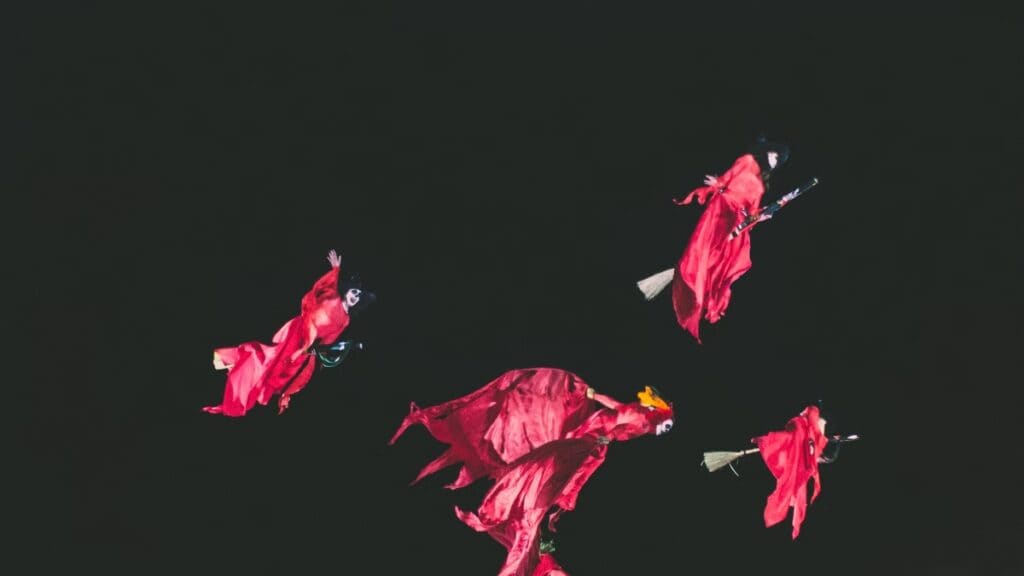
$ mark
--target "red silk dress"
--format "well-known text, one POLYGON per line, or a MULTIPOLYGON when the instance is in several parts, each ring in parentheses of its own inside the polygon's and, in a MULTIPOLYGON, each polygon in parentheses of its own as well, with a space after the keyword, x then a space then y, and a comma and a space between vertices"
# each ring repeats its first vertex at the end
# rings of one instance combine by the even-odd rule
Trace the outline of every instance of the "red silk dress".
POLYGON ((458 518, 475 530, 488 533, 509 551, 499 576, 565 576, 564 572, 551 555, 539 553, 541 523, 547 515, 549 530, 562 512, 575 508, 578 493, 605 459, 609 442, 627 440, 654 432, 659 423, 672 418, 672 409, 649 409, 636 402, 624 405, 599 394, 600 403, 587 397, 588 385, 574 374, 549 367, 509 371, 480 389, 464 397, 422 410, 415 405, 391 440, 392 445, 411 424, 423 424, 436 439, 450 445, 442 455, 424 467, 413 483, 450 465, 462 464, 457 479, 447 488, 461 488, 486 475, 496 481, 475 513, 455 509, 458 518))
POLYGON ((701 316, 714 324, 724 315, 731 297, 731 284, 751 268, 749 229, 732 240, 728 240, 729 233, 746 218, 742 211, 752 214, 758 210, 765 190, 759 166, 753 155, 747 154, 737 159, 732 167, 718 179, 718 184, 695 189, 677 204, 689 204, 695 197, 705 208, 683 254, 677 264, 673 282, 673 304, 678 323, 700 342, 699 325, 701 316))
POLYGON ((301 390, 311 378, 316 366, 315 356, 305 352, 315 343, 330 344, 335 342, 349 324, 349 315, 343 306, 343 298, 338 292, 339 268, 335 267, 320 278, 302 300, 300 314, 279 329, 268 346, 255 340, 233 347, 219 348, 214 351, 214 364, 226 365, 229 372, 221 405, 205 407, 203 411, 230 416, 242 416, 257 403, 267 405, 274 394, 281 394, 280 405, 286 407, 290 396, 301 390))
POLYGON ((763 460, 777 481, 776 488, 768 498, 764 513, 765 526, 770 527, 785 519, 791 506, 793 510, 792 525, 792 539, 797 538, 809 504, 807 492, 808 482, 813 479, 815 487, 809 502, 816 500, 821 489, 818 460, 828 441, 824 434, 824 423, 816 406, 809 406, 797 416, 791 419, 783 431, 771 432, 755 439, 763 460))

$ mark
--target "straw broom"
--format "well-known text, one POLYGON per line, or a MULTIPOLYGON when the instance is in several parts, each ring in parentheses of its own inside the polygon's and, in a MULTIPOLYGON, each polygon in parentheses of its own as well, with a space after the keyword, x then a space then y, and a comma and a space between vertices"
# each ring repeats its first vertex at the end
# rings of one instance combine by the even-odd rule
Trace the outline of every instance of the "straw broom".
POLYGON ((732 469, 732 462, 743 456, 759 452, 759 448, 755 447, 747 450, 739 451, 722 451, 704 452, 703 466, 707 468, 709 472, 714 472, 724 467, 728 466, 736 473, 735 469, 732 469))
POLYGON ((643 279, 637 282, 637 285, 648 301, 652 300, 670 284, 674 278, 675 268, 670 268, 643 279))

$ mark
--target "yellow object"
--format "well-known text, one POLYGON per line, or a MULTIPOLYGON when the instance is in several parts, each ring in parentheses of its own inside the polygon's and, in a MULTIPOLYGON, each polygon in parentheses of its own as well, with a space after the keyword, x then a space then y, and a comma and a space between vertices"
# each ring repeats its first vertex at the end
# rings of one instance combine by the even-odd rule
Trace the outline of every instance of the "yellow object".
POLYGON ((656 408, 662 410, 669 410, 670 408, 668 404, 649 386, 647 386, 644 391, 640 392, 637 394, 642 406, 656 408))

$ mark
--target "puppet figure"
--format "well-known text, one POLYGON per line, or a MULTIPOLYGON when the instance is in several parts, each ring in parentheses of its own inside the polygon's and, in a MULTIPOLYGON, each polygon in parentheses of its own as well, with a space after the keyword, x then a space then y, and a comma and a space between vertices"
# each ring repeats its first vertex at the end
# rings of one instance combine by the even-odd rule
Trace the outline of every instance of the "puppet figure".
POLYGON ((673 426, 673 409, 650 387, 639 393, 637 402, 621 403, 596 392, 575 374, 550 367, 508 371, 470 395, 438 405, 422 409, 414 405, 391 440, 392 445, 412 424, 422 424, 434 438, 449 445, 449 449, 421 470, 415 481, 454 464, 461 464, 458 476, 448 489, 463 487, 486 475, 495 481, 475 513, 455 509, 457 517, 476 531, 486 532, 509 551, 499 576, 562 576, 566 574, 540 542, 540 528, 546 516, 551 532, 560 513, 575 509, 578 493, 605 459, 609 444, 651 434, 660 435, 673 426))
MULTIPOLYGON (((346 352, 351 347, 322 348, 335 343, 349 324, 351 316, 374 300, 374 295, 363 290, 357 281, 339 281, 341 257, 332 249, 328 256, 331 269, 318 280, 302 300, 300 314, 287 322, 276 332, 270 345, 255 341, 213 350, 213 362, 215 369, 227 369, 227 379, 222 404, 203 408, 209 413, 235 417, 242 416, 256 404, 267 405, 274 395, 278 395, 279 414, 288 408, 292 396, 303 388, 310 380, 316 367, 318 357, 326 363, 324 353, 346 352)), ((341 358, 340 354, 330 356, 331 359, 341 358)))
POLYGON ((759 452, 764 462, 776 480, 776 488, 768 497, 764 513, 765 526, 771 527, 785 519, 792 507, 792 539, 797 538, 808 507, 818 496, 821 490, 819 464, 835 462, 841 444, 859 439, 859 435, 825 437, 826 420, 821 416, 819 407, 811 405, 788 422, 784 430, 770 432, 751 440, 758 447, 736 452, 705 452, 703 462, 710 472, 726 466, 732 467, 732 462, 742 456, 759 452), (808 499, 807 485, 812 479, 814 483, 813 492, 808 499), (831 449, 831 454, 826 454, 827 449, 831 449))
POLYGON ((717 322, 725 313, 730 301, 732 284, 752 267, 749 228, 754 224, 768 219, 783 205, 817 183, 815 179, 762 210, 760 203, 765 192, 770 174, 788 159, 789 151, 785 144, 769 142, 760 137, 750 152, 738 158, 722 176, 706 175, 704 186, 694 190, 681 200, 673 201, 679 205, 689 204, 695 199, 705 208, 676 267, 655 274, 636 283, 649 301, 671 283, 673 307, 679 324, 700 342, 699 325, 702 317, 711 323, 717 322))

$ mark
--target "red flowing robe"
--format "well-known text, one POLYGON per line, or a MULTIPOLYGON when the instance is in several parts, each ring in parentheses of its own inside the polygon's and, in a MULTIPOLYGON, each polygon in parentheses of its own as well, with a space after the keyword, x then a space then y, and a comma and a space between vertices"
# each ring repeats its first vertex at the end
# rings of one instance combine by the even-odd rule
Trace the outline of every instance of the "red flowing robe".
POLYGON ((791 419, 783 431, 771 432, 755 439, 763 460, 777 481, 776 488, 768 498, 764 513, 765 527, 770 527, 785 519, 791 506, 793 510, 792 525, 792 538, 796 539, 805 516, 808 503, 807 488, 809 480, 814 480, 814 489, 809 502, 816 500, 821 488, 817 461, 828 441, 824 434, 824 422, 816 406, 810 406, 799 415, 791 419))
POLYGON ((689 204, 695 196, 699 203, 706 206, 683 254, 677 264, 673 282, 673 304, 678 323, 700 342, 699 325, 702 314, 710 323, 715 323, 724 315, 731 297, 731 284, 752 267, 749 234, 744 233, 729 241, 729 233, 746 218, 742 211, 753 214, 758 210, 765 190, 759 166, 753 155, 748 154, 738 158, 730 169, 719 178, 716 185, 697 188, 676 204, 689 204))
POLYGON ((265 406, 275 394, 281 393, 282 411, 291 396, 301 390, 312 377, 316 364, 314 356, 306 352, 315 343, 330 344, 336 341, 349 323, 349 317, 337 288, 340 268, 334 267, 317 281, 301 301, 301 312, 278 330, 269 346, 255 340, 233 347, 218 348, 214 352, 214 364, 220 363, 227 366, 228 374, 222 404, 203 408, 206 412, 231 416, 242 416, 257 403, 265 406))
POLYGON ((599 400, 587 399, 588 385, 572 373, 550 367, 508 371, 479 390, 464 397, 422 410, 415 405, 389 443, 393 444, 411 424, 422 424, 438 440, 450 445, 444 453, 421 470, 415 481, 453 464, 462 464, 456 481, 446 487, 453 489, 463 487, 486 475, 496 481, 475 513, 455 509, 458 518, 475 530, 488 533, 509 551, 499 576, 562 576, 566 574, 550 554, 539 554, 540 525, 554 506, 547 525, 552 530, 560 513, 574 509, 579 491, 605 459, 608 442, 626 440, 654 432, 659 423, 672 418, 672 410, 649 410, 638 403, 622 404, 602 395, 595 395, 599 400))

